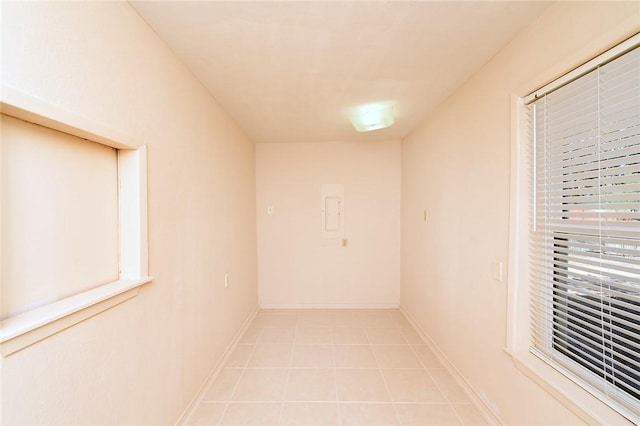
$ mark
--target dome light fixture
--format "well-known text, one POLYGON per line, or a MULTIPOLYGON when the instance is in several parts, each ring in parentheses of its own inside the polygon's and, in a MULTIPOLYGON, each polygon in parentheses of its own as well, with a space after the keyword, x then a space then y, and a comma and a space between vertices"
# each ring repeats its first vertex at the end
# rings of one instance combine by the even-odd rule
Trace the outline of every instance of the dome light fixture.
POLYGON ((379 103, 370 103, 355 108, 351 120, 354 127, 358 132, 366 132, 386 128, 394 124, 394 117, 393 104, 388 102, 383 102, 379 103))

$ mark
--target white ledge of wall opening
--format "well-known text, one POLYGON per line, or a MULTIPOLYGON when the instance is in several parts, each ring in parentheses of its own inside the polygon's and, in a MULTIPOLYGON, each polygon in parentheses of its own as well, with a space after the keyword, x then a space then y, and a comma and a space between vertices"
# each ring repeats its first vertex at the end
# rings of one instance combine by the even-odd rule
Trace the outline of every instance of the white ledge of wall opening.
POLYGON ((130 137, 86 118, 7 86, 2 86, 0 90, 0 113, 117 149, 118 167, 119 251, 119 279, 92 289, 5 319, 0 322, 0 351, 3 356, 7 356, 100 313, 137 295, 141 286, 153 280, 148 274, 147 219, 147 162, 146 147, 137 143, 130 137))

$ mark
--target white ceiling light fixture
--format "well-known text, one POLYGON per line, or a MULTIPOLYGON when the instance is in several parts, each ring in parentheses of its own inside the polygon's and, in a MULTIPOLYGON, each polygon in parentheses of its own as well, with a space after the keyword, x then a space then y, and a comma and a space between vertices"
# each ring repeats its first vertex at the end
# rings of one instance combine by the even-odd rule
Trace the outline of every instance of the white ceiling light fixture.
POLYGON ((372 103, 363 105, 356 108, 352 116, 351 121, 355 129, 359 132, 366 132, 386 128, 394 124, 394 115, 393 104, 386 102, 379 103, 372 103))

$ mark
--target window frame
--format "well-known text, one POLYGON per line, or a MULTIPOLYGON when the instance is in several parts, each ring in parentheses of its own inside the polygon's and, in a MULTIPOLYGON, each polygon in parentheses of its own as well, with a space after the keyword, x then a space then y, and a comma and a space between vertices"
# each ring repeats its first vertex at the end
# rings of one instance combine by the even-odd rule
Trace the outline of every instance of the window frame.
POLYGON ((573 70, 561 76, 553 75, 553 69, 547 76, 539 76, 511 95, 511 170, 509 248, 506 337, 504 351, 510 356, 518 369, 558 400, 580 418, 588 423, 612 424, 631 423, 629 417, 610 407, 606 402, 584 389, 588 384, 570 377, 572 372, 562 368, 554 368, 532 353, 530 349, 532 320, 532 311, 529 305, 529 294, 531 287, 529 283, 529 260, 530 214, 532 210, 533 194, 530 171, 530 160, 533 148, 526 108, 526 104, 542 92, 549 91, 551 87, 564 84, 590 71, 607 56, 614 57, 640 43, 640 34, 635 34, 594 57, 585 60, 575 68, 566 60, 563 68, 573 70))
POLYGON ((3 86, 1 91, 0 110, 3 114, 117 149, 118 176, 119 258, 119 276, 117 280, 20 314, 9 317, 0 322, 0 352, 5 357, 104 311, 137 295, 141 286, 154 280, 148 273, 147 186, 147 149, 132 138, 86 118, 7 86, 3 86))

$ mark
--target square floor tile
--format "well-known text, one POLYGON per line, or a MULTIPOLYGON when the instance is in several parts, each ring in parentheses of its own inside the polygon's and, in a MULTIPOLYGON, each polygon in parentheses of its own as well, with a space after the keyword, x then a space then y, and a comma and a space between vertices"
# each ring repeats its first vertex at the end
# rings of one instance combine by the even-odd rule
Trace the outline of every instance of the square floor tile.
POLYGON ((333 340, 334 344, 338 345, 343 344, 369 344, 368 338, 364 328, 360 327, 349 327, 345 328, 333 328, 333 340))
POLYGON ((396 310, 397 311, 394 311, 390 314, 392 319, 399 327, 406 328, 413 328, 411 324, 409 322, 400 311, 396 310))
POLYGON ((491 424, 485 418, 477 407, 471 404, 453 404, 453 407, 462 421, 464 425, 470 426, 483 425, 487 425, 491 424))
POLYGON ((359 310, 355 309, 347 309, 343 310, 335 311, 332 314, 332 327, 361 327, 365 325, 364 313, 359 310))
POLYGON ((263 328, 269 328, 273 327, 277 328, 296 327, 298 324, 298 314, 286 313, 266 313, 260 312, 256 317, 251 326, 263 328))
POLYGON ((240 340, 240 344, 249 344, 256 343, 257 339, 263 329, 255 327, 251 326, 253 327, 248 328, 240 340))
POLYGON ((284 403, 279 425, 296 426, 339 426, 338 407, 336 403, 284 403))
POLYGON ((395 328, 366 328, 366 331, 369 341, 372 345, 383 344, 407 344, 401 329, 395 328))
POLYGON ((421 368, 422 366, 411 347, 407 345, 377 345, 372 346, 374 353, 380 367, 383 368, 421 368))
POLYGON ((457 415, 451 405, 446 404, 396 404, 395 406, 400 419, 403 425, 420 426, 446 426, 461 425, 457 415))
POLYGON ((249 367, 289 367, 293 345, 289 344, 259 344, 255 346, 248 364, 249 367))
POLYGON ((474 406, 461 387, 397 309, 297 309, 293 310, 269 309, 260 311, 227 359, 223 368, 205 390, 201 401, 185 420, 185 424, 198 425, 369 425, 486 425, 485 413, 474 406))
POLYGON ((386 386, 379 370, 373 369, 336 369, 336 382, 339 400, 344 401, 354 401, 358 402, 369 401, 390 401, 386 386))
POLYGON ((220 425, 229 426, 235 425, 268 426, 273 426, 278 424, 280 414, 282 406, 282 403, 230 403, 223 417, 220 422, 220 425))
POLYGON ((429 374, 432 376, 441 392, 442 392, 449 402, 459 402, 470 403, 470 400, 464 390, 450 374, 446 369, 429 369, 429 374))
POLYGON ((245 370, 236 368, 224 368, 219 372, 204 394, 203 401, 229 401, 237 384, 244 371, 245 370))
POLYGON ((412 347, 418 356, 424 367, 429 368, 444 368, 440 362, 436 356, 427 345, 414 345, 412 347))
POLYGON ((300 328, 311 327, 331 327, 332 323, 331 318, 331 314, 329 311, 321 310, 309 310, 299 315, 299 320, 298 324, 300 328))
POLYGON ((233 396, 233 401, 282 401, 287 377, 287 369, 246 369, 238 384, 233 396))
POLYGON ((335 359, 335 365, 339 368, 377 368, 378 366, 372 350, 369 345, 334 345, 335 359))
POLYGON ((396 369, 392 370, 383 370, 383 375, 388 387, 392 401, 397 402, 446 402, 446 400, 427 371, 423 369, 396 369))
POLYGON ((406 341, 410 344, 424 344, 423 340, 417 332, 412 328, 402 328, 401 331, 406 341))
POLYGON ((333 369, 290 369, 289 376, 285 392, 285 400, 290 401, 336 401, 336 395, 335 375, 333 369))
POLYGON ((225 410, 227 404, 221 403, 209 403, 201 402, 184 424, 190 426, 213 426, 217 425, 225 410))
POLYGON ((391 404, 363 404, 359 403, 351 404, 340 403, 339 405, 341 424, 345 426, 358 425, 365 425, 369 426, 378 425, 383 425, 388 426, 401 424, 396 414, 395 407, 391 404))
POLYGON ((368 313, 364 315, 364 326, 368 328, 394 328, 399 327, 392 318, 389 312, 383 310, 381 311, 368 313))
POLYGON ((298 344, 332 344, 332 335, 330 327, 300 327, 297 331, 295 342, 298 344))
POLYGON ((247 367, 249 360, 255 345, 239 344, 230 355, 227 360, 225 364, 226 367, 247 367))
POLYGON ((256 343, 293 343, 294 340, 295 328, 278 328, 275 327, 271 328, 264 328, 260 334, 257 338, 256 343))
POLYGON ((324 368, 330 368, 334 366, 334 360, 332 346, 330 345, 294 345, 292 358, 291 361, 291 367, 324 368))

